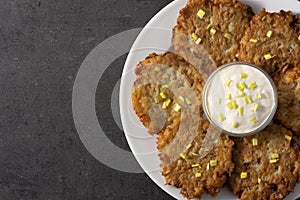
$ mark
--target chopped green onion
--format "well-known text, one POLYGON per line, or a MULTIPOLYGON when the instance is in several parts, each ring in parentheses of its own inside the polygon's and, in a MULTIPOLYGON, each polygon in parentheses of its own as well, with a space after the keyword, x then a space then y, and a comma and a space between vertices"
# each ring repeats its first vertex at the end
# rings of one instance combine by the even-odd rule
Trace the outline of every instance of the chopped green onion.
POLYGON ((272 55, 268 53, 269 54, 265 54, 264 57, 267 61, 268 60, 275 57, 275 55, 272 56, 272 55))
POLYGON ((270 38, 272 36, 272 32, 273 31, 269 30, 266 35, 266 36, 270 38))
POLYGON ((246 98, 248 103, 253 103, 253 98, 252 100, 251 96, 247 96, 246 98))
POLYGON ((255 117, 254 116, 251 120, 252 123, 256 123, 257 122, 257 118, 255 117))
POLYGON ((228 109, 232 109, 233 107, 234 106, 230 103, 227 103, 226 105, 228 109))
POLYGON ((192 146, 191 142, 190 144, 187 145, 186 149, 190 149, 192 146))
POLYGON ((256 95, 256 99, 262 99, 262 94, 261 93, 257 93, 256 95))
POLYGON ((182 159, 186 159, 187 156, 185 155, 187 154, 181 153, 180 156, 182 159))
POLYGON ((238 109, 238 106, 235 100, 231 100, 232 107, 235 109, 238 109))
POLYGON ((217 160, 210 160, 210 166, 213 167, 217 166, 217 160))
POLYGON ((237 122, 233 122, 232 125, 233 128, 237 128, 238 124, 237 122))
POLYGON ((259 104, 255 103, 252 110, 255 112, 256 112, 259 106, 259 104))
POLYGON ((225 83, 224 82, 224 86, 229 87, 232 81, 233 80, 227 79, 225 83))
POLYGON ((166 94, 164 92, 160 92, 160 96, 164 99, 166 98, 166 94))
POLYGON ((155 67, 154 70, 156 72, 160 72, 160 68, 159 67, 155 67))
POLYGON ((244 92, 239 92, 239 94, 237 96, 238 98, 243 97, 245 96, 244 92))
POLYGON ((184 99, 184 97, 180 96, 178 97, 180 101, 181 100, 182 102, 186 101, 184 99))
POLYGON ((204 19, 203 18, 205 14, 205 10, 204 12, 201 8, 197 13, 197 15, 200 19, 204 19))
POLYGON ((244 107, 239 107, 238 110, 239 116, 243 116, 244 109, 242 108, 244 107))
POLYGON ((191 37, 192 37, 195 42, 198 38, 199 38, 197 34, 196 33, 192 33, 191 37))
POLYGON ((200 44, 202 40, 200 37, 195 41, 196 44, 200 44))
POLYGON ((171 99, 166 100, 164 103, 163 101, 163 106, 161 107, 166 108, 170 105, 171 102, 171 99))
POLYGON ((211 34, 215 34, 216 32, 217 31, 213 28, 211 28, 210 31, 211 34))
POLYGON ((232 99, 231 98, 231 94, 226 94, 225 98, 228 100, 232 99))
POLYGON ((179 112, 181 108, 181 106, 180 105, 176 103, 174 106, 174 110, 177 112, 179 112))
POLYGON ((222 114, 219 115, 221 121, 225 121, 226 119, 224 115, 222 114))
POLYGON ((285 139, 288 139, 286 140, 291 141, 292 137, 288 135, 285 135, 285 139))
POLYGON ((208 30, 211 26, 213 24, 208 24, 206 28, 208 30))
POLYGON ((227 33, 225 33, 224 36, 225 38, 230 39, 231 38, 231 34, 227 33))
POLYGON ((278 161, 278 159, 271 159, 270 162, 271 164, 279 162, 278 161))
POLYGON ((249 89, 252 90, 257 87, 257 86, 256 82, 253 82, 249 84, 249 89))
POLYGON ((198 167, 201 165, 199 164, 193 164, 192 166, 193 168, 198 167))
POLYGON ((241 73, 240 76, 243 80, 244 79, 248 77, 249 76, 245 73, 241 73))
POLYGON ((247 178, 247 172, 241 172, 240 176, 242 180, 243 179, 247 178))
POLYGON ((252 145, 254 146, 258 146, 258 139, 257 138, 253 138, 252 141, 252 145))
POLYGON ((257 178, 259 179, 257 181, 259 185, 261 182, 261 178, 257 178))
POLYGON ((277 153, 273 153, 271 156, 272 159, 279 159, 279 154, 277 153))

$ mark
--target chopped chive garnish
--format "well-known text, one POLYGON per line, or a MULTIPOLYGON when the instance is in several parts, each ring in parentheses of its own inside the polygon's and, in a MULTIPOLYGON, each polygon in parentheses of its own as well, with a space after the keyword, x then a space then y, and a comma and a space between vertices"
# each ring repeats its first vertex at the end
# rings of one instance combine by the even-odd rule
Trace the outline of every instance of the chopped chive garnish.
POLYGON ((279 162, 278 161, 278 159, 272 159, 269 161, 271 164, 279 162))
POLYGON ((291 141, 292 137, 288 135, 285 135, 285 139, 288 139, 286 140, 291 141))
POLYGON ((242 180, 243 179, 247 178, 247 172, 241 172, 240 176, 242 180))
POLYGON ((187 157, 185 153, 181 153, 180 156, 182 159, 186 159, 186 157, 187 157))
POLYGON ((241 82, 237 84, 237 86, 238 90, 243 91, 244 91, 245 87, 246 89, 246 84, 243 82, 241 82))
POLYGON ((256 123, 257 122, 257 118, 255 117, 254 116, 251 120, 252 123, 256 123))
POLYGON ((275 55, 272 56, 272 55, 268 53, 269 54, 265 54, 264 57, 267 61, 268 60, 275 57, 275 55))
POLYGON ((203 39, 199 38, 195 41, 196 44, 200 44, 202 40, 203 39))
POLYGON ((256 95, 256 99, 262 99, 262 94, 261 93, 257 93, 256 95))
POLYGON ((261 19, 263 22, 266 18, 266 16, 263 16, 261 19))
POLYGON ((192 37, 195 42, 198 38, 199 38, 197 34, 196 33, 192 33, 191 37, 192 37))
POLYGON ((237 106, 236 100, 231 100, 232 107, 235 109, 238 109, 238 104, 237 106))
POLYGON ((245 73, 241 73, 240 76, 243 80, 244 79, 248 77, 249 76, 245 73))
POLYGON ((166 108, 170 105, 171 101, 171 99, 168 99, 164 102, 163 103, 162 107, 165 108, 166 108))
POLYGON ((247 96, 246 98, 248 103, 251 103, 249 104, 253 103, 253 98, 252 100, 251 96, 247 96))
POLYGON ((244 92, 239 92, 239 94, 237 96, 238 98, 243 97, 245 96, 244 92))
POLYGON ((210 28, 212 24, 208 24, 206 28, 207 29, 209 29, 210 28))
POLYGON ((273 153, 271 156, 272 159, 279 159, 279 154, 277 153, 273 153))
POLYGON ((213 167, 217 166, 217 160, 210 160, 210 166, 213 167))
POLYGON ((252 145, 254 146, 258 146, 258 139, 257 138, 253 138, 252 141, 252 145))
POLYGON ((164 92, 160 92, 160 96, 164 99, 166 98, 166 94, 164 92))
POLYGON ((186 103, 189 105, 191 105, 191 100, 190 102, 189 98, 185 98, 186 103))
POLYGON ((248 102, 247 97, 244 97, 243 100, 245 105, 249 103, 248 102))
POLYGON ((259 185, 261 182, 261 178, 257 178, 259 179, 257 181, 259 185))
POLYGON ((270 38, 272 36, 272 32, 273 31, 269 30, 266 35, 266 36, 270 38))
POLYGON ((249 89, 252 90, 257 87, 257 86, 256 82, 253 82, 249 84, 249 89))
POLYGON ((160 72, 160 68, 159 67, 155 67, 154 70, 156 72, 160 72))
POLYGON ((174 106, 174 111, 179 112, 181 108, 181 106, 180 105, 176 103, 174 106))
POLYGON ((221 104, 222 100, 220 97, 218 100, 218 104, 221 104))
POLYGON ((197 178, 201 177, 201 173, 196 173, 195 176, 197 178))
POLYGON ((231 79, 227 79, 225 83, 224 82, 224 86, 228 87, 228 85, 229 87, 232 81, 231 79))
POLYGON ((184 100, 185 102, 184 97, 180 96, 178 97, 180 101, 184 102, 184 100))
POLYGON ((213 28, 211 28, 210 31, 211 34, 215 34, 216 32, 217 31, 213 28))
POLYGON ((193 164, 192 166, 193 168, 198 167, 201 165, 199 164, 193 164))
POLYGON ((222 114, 219 115, 221 121, 225 121, 226 119, 224 115, 222 114))
POLYGON ((238 112, 239 116, 243 116, 244 111, 243 107, 239 107, 238 110, 238 112))
POLYGON ((255 103, 252 110, 255 112, 256 112, 259 106, 259 104, 255 103))
POLYGON ((233 122, 232 125, 233 128, 237 128, 238 127, 238 123, 237 122, 233 122))
POLYGON ((225 38, 230 39, 231 38, 231 34, 227 33, 225 33, 224 36, 225 38))
POLYGON ((253 43, 257 43, 259 41, 256 39, 250 39, 250 42, 253 43))
POLYGON ((232 103, 227 103, 226 105, 228 109, 232 109, 233 107, 232 103))
POLYGON ((190 149, 192 146, 191 142, 190 144, 187 145, 186 149, 190 149))
POLYGON ((228 100, 232 99, 231 98, 231 94, 226 94, 225 98, 228 100))
POLYGON ((200 19, 204 19, 203 18, 205 14, 205 10, 204 12, 201 8, 197 13, 197 15, 200 19))

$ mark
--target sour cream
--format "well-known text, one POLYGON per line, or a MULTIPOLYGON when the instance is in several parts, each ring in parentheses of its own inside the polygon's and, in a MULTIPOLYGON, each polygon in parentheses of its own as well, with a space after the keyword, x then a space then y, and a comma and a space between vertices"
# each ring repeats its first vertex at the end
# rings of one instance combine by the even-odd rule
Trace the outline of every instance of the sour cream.
POLYGON ((211 74, 206 83, 203 93, 203 106, 205 114, 211 123, 225 132, 233 136, 243 136, 253 134, 265 128, 272 120, 275 114, 277 106, 277 90, 272 80, 268 74, 260 68, 250 64, 241 62, 234 62, 220 67, 211 74))

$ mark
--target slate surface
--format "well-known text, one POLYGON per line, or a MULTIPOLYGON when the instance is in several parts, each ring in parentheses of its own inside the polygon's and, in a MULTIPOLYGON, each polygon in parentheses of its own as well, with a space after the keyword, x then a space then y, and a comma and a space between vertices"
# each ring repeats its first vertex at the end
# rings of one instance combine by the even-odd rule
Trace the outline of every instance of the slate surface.
MULTIPOLYGON (((71 100, 73 84, 77 72, 82 62, 89 52, 101 42, 110 36, 129 29, 143 27, 150 18, 171 1, 129 0, 124 1, 110 0, 18 0, 0 0, 0 154, 0 200, 45 200, 140 199, 173 199, 154 184, 146 174, 131 174, 117 171, 102 164, 92 157, 81 142, 75 128, 72 115, 71 100)), ((118 146, 128 150, 127 144, 122 132, 113 120, 110 110, 110 96, 112 92, 112 84, 119 80, 126 56, 122 56, 106 70, 105 76, 99 84, 96 107, 100 122, 108 137, 118 146)))

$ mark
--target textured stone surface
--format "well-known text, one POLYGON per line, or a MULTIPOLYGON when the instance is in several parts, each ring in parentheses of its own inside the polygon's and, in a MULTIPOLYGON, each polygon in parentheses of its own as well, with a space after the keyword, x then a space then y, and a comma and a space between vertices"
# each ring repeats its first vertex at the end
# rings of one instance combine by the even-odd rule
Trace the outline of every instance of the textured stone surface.
MULTIPOLYGON (((131 0, 122 1, 112 0, 42 0, 0 0, 0 154, 0 200, 46 200, 139 199, 173 199, 151 182, 146 174, 131 174, 117 171, 105 166, 91 156, 80 141, 73 122, 71 106, 71 99, 73 83, 78 69, 87 54, 102 41, 114 34, 130 29, 144 26, 150 18, 171 1, 131 0)), ((128 150, 127 144, 122 132, 113 120, 110 110, 110 97, 114 84, 119 80, 126 56, 122 56, 106 70, 105 77, 100 81, 97 93, 97 103, 96 107, 99 120, 109 138, 118 146, 128 150)))

